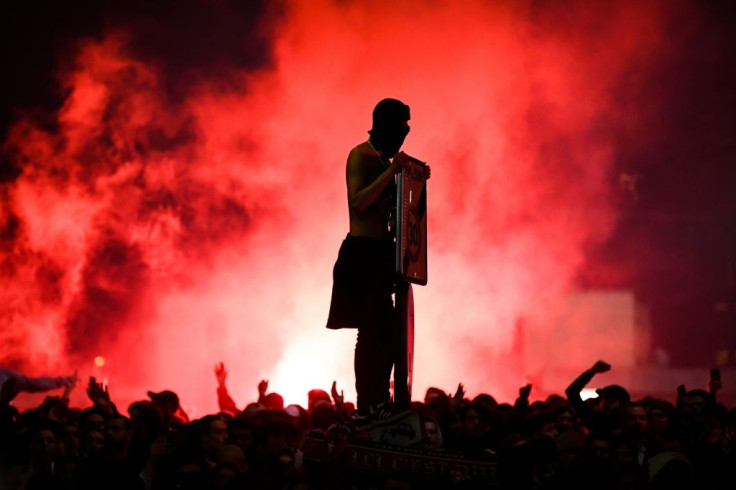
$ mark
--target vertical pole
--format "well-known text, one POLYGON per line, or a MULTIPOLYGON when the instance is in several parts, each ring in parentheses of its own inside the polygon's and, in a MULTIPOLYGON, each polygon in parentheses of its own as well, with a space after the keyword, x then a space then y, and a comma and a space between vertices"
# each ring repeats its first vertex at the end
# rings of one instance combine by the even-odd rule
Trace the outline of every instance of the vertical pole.
POLYGON ((394 368, 394 393, 396 406, 401 409, 407 409, 411 401, 410 373, 412 369, 413 353, 413 302, 411 298, 411 285, 403 279, 397 283, 396 300, 396 309, 399 317, 398 326, 398 338, 394 368))

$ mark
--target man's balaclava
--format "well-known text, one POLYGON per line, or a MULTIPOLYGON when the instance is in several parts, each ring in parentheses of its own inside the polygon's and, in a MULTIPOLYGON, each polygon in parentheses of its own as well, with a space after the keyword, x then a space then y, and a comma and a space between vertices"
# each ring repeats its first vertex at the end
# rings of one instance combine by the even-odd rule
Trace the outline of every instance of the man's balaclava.
POLYGON ((390 158, 394 156, 399 150, 403 143, 410 129, 404 123, 410 119, 410 110, 408 106, 396 99, 388 98, 380 101, 375 107, 373 113, 373 124, 372 128, 369 132, 372 141, 385 157, 390 158))

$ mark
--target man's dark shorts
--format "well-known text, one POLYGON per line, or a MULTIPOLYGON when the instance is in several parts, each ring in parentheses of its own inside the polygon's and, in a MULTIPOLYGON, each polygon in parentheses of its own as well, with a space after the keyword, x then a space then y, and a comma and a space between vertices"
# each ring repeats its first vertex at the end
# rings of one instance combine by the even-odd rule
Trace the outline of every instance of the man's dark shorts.
POLYGON ((355 237, 348 234, 341 246, 333 271, 333 284, 330 309, 327 325, 329 329, 352 328, 376 328, 387 327, 392 318, 393 304, 391 296, 394 290, 394 245, 392 239, 379 240, 367 237, 355 237))

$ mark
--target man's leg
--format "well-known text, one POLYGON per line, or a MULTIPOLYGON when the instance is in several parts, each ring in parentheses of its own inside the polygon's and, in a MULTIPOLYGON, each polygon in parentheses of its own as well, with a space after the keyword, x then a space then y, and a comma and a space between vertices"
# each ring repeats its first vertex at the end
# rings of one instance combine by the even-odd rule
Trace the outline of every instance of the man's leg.
POLYGON ((355 352, 355 368, 357 399, 357 409, 359 414, 366 415, 376 406, 389 400, 390 394, 390 377, 395 351, 391 326, 385 324, 377 328, 366 327, 359 329, 355 352))

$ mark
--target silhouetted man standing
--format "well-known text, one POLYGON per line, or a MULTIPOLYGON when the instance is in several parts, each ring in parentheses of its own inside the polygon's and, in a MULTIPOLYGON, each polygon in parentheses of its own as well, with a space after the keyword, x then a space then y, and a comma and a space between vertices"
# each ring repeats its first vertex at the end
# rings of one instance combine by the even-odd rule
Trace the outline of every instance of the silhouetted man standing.
POLYGON ((369 132, 370 138, 352 149, 348 157, 346 175, 350 230, 342 244, 333 272, 333 285, 331 303, 327 327, 332 329, 347 328, 358 328, 354 365, 355 369, 358 413, 362 417, 377 412, 389 399, 390 376, 398 343, 398 318, 392 297, 395 287, 393 217, 396 190, 395 175, 408 164, 408 157, 399 151, 409 131, 410 110, 408 106, 396 99, 384 99, 377 104, 373 112, 373 126, 369 132))

